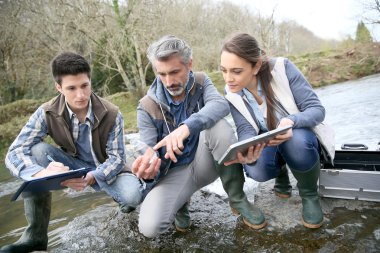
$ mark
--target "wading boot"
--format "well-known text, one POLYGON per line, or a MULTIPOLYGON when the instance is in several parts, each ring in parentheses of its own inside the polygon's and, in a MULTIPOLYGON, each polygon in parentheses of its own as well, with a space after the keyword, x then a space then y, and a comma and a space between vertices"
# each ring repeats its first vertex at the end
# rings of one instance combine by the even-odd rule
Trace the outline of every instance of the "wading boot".
POLYGON ((126 214, 133 212, 136 208, 131 206, 119 204, 120 211, 123 213, 127 213, 126 214))
POLYGON ((297 186, 299 190, 299 194, 302 199, 302 207, 303 205, 302 214, 302 222, 305 227, 310 228, 318 228, 322 226, 323 222, 323 214, 320 203, 318 193, 318 186, 317 184, 319 176, 320 170, 320 163, 319 161, 309 170, 305 172, 302 172, 291 169, 294 176, 297 180, 297 186))
POLYGON ((248 200, 243 188, 245 180, 241 164, 233 164, 228 166, 220 165, 216 162, 216 169, 219 176, 221 180, 223 187, 229 198, 229 202, 233 213, 236 215, 242 215, 244 223, 250 227, 256 229, 260 229, 266 226, 265 218, 263 214, 260 209, 251 204, 248 200))
POLYGON ((287 171, 286 165, 283 165, 280 170, 280 172, 276 178, 275 179, 274 191, 275 195, 281 198, 290 198, 292 190, 292 186, 291 186, 288 174, 288 169, 287 171))
POLYGON ((182 232, 186 232, 190 227, 191 223, 190 216, 188 208, 189 204, 189 202, 188 200, 177 212, 175 218, 175 227, 177 231, 182 232))
POLYGON ((24 199, 24 204, 25 214, 28 224, 28 226, 18 241, 12 244, 4 246, 0 250, 1 253, 14 253, 18 252, 22 253, 36 251, 46 251, 48 242, 48 235, 47 235, 51 209, 51 192, 44 192, 42 193, 35 193, 33 194, 27 193, 23 195, 24 199))

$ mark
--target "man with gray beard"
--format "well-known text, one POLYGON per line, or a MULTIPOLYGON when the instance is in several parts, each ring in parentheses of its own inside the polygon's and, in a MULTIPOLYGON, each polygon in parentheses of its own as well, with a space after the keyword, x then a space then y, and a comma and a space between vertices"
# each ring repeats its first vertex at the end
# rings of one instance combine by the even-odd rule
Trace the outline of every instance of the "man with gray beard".
MULTIPOLYGON (((137 120, 141 140, 149 146, 143 155, 137 157, 132 166, 132 171, 140 178, 146 181, 151 180, 154 186, 145 199, 141 206, 139 220, 139 228, 141 233, 148 237, 153 237, 168 230, 173 221, 177 230, 184 232, 190 227, 190 218, 188 210, 189 200, 193 193, 212 182, 219 176, 225 190, 229 197, 231 209, 237 214, 241 214, 245 223, 249 226, 258 229, 264 227, 266 223, 263 214, 248 201, 243 189, 244 177, 241 164, 235 164, 227 166, 217 163, 229 146, 237 141, 231 127, 224 118, 229 112, 229 107, 227 102, 219 93, 209 78, 203 73, 193 73, 192 68, 192 50, 185 41, 174 36, 164 36, 148 48, 148 57, 157 75, 146 96, 141 99, 138 107, 137 120)), ((257 159, 263 149, 256 149, 250 155, 257 159)))

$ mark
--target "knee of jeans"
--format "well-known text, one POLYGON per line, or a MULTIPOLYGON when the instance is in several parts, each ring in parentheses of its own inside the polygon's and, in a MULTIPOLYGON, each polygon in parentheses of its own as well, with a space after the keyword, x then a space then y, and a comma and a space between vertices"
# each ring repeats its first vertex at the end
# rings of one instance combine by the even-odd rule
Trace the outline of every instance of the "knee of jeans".
POLYGON ((41 166, 46 167, 50 162, 47 158, 46 154, 52 153, 51 152, 52 148, 55 148, 49 144, 42 142, 40 142, 32 147, 31 149, 31 153, 32 157, 36 160, 37 164, 41 166))
POLYGON ((293 170, 300 171, 307 171, 311 169, 319 159, 319 156, 312 157, 314 156, 310 155, 307 159, 299 159, 295 158, 288 163, 289 167, 293 170))
POLYGON ((143 199, 142 193, 139 188, 131 187, 131 188, 127 190, 124 194, 119 195, 120 199, 118 201, 120 205, 125 206, 137 207, 142 201, 143 199))
POLYGON ((272 173, 271 174, 266 172, 265 168, 263 169, 258 169, 257 166, 253 166, 245 165, 244 168, 245 171, 247 176, 252 179, 258 182, 264 182, 269 180, 275 177, 277 175, 271 175, 272 173))
POLYGON ((139 224, 139 230, 144 236, 149 238, 153 238, 160 234, 160 227, 161 223, 157 220, 155 220, 147 218, 142 218, 140 215, 139 224))
POLYGON ((315 147, 311 144, 306 141, 303 142, 299 141, 298 144, 300 145, 287 146, 286 155, 285 154, 286 159, 286 163, 293 169, 298 170, 307 170, 311 168, 315 163, 315 162, 319 160, 319 154, 317 148, 315 147))

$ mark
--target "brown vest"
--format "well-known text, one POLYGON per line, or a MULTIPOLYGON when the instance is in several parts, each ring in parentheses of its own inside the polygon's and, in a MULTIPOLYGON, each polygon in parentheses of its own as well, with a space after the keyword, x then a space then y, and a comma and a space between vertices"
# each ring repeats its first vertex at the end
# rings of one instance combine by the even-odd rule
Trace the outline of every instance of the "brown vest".
MULTIPOLYGON (((45 112, 48 133, 57 145, 59 145, 64 151, 73 156, 76 156, 76 149, 72 133, 71 132, 71 124, 68 111, 66 107, 64 96, 62 94, 42 105, 45 112)), ((106 151, 106 145, 108 140, 108 136, 114 126, 118 111, 118 107, 92 93, 91 95, 92 109, 94 116, 94 124, 92 130, 92 146, 95 154, 99 162, 102 163, 108 158, 106 151)))

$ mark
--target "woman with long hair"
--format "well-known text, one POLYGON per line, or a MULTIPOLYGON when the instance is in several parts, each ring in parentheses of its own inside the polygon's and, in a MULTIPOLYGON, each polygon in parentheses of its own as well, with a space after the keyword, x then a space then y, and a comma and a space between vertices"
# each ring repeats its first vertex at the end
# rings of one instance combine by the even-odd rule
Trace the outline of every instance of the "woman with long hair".
POLYGON ((317 183, 319 178, 321 149, 320 144, 312 128, 322 122, 325 116, 325 110, 320 101, 308 82, 299 70, 288 58, 277 58, 269 59, 265 53, 259 46, 257 40, 249 34, 241 33, 229 37, 222 45, 220 69, 223 73, 223 77, 226 83, 226 97, 230 104, 231 113, 235 122, 239 141, 252 137, 276 128, 290 125, 293 127, 284 134, 279 135, 265 145, 251 147, 246 154, 240 153, 235 160, 229 162, 225 164, 242 163, 248 177, 260 182, 266 181, 275 178, 274 193, 281 198, 290 198, 292 190, 288 175, 288 167, 296 179, 303 206, 302 215, 302 223, 309 228, 319 228, 323 222, 323 214, 319 200, 317 183))

